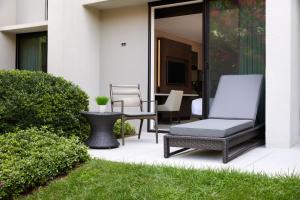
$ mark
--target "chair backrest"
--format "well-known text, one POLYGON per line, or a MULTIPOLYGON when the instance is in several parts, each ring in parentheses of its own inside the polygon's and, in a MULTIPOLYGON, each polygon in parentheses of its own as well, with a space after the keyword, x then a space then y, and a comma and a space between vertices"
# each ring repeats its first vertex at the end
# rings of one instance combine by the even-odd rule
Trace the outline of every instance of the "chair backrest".
POLYGON ((223 75, 220 79, 216 94, 210 110, 209 118, 226 119, 243 119, 252 120, 255 122, 259 105, 263 80, 263 75, 223 75))
POLYGON ((124 103, 124 107, 140 107, 142 110, 142 102, 140 89, 140 85, 114 85, 110 84, 110 96, 112 107, 121 107, 121 103, 119 102, 114 103, 114 101, 123 101, 124 103))
POLYGON ((171 91, 165 103, 165 106, 169 109, 167 110, 174 111, 180 111, 181 104, 183 95, 183 91, 171 90, 171 91))

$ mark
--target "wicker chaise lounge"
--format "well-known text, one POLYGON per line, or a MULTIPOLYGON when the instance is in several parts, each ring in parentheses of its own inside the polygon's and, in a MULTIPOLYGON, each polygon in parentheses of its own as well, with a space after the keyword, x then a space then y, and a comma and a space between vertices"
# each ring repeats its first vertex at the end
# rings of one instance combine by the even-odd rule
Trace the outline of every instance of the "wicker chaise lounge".
POLYGON ((185 124, 173 126, 170 129, 170 134, 164 136, 164 157, 167 158, 175 154, 182 152, 191 148, 209 150, 218 150, 223 152, 223 163, 226 163, 237 157, 247 151, 264 143, 264 124, 256 124, 256 118, 260 100, 263 77, 262 75, 223 75, 220 80, 214 100, 210 110, 209 118, 205 120, 201 120, 185 124), (170 147, 184 147, 174 152, 170 152, 170 147))

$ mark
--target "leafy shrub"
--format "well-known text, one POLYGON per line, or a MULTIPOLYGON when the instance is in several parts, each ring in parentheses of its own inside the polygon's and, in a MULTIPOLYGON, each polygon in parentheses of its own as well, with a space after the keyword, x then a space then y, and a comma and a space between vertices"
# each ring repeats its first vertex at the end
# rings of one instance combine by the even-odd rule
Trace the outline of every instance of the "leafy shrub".
POLYGON ((59 136, 53 133, 53 131, 43 128, 39 129, 35 128, 29 128, 31 129, 17 131, 0 136, 0 199, 12 198, 37 186, 45 184, 50 180, 60 175, 64 174, 78 164, 83 162, 89 159, 87 152, 87 148, 81 144, 77 137, 72 137, 68 139, 59 136))
POLYGON ((86 140, 89 133, 89 126, 85 118, 79 112, 88 109, 88 96, 77 86, 67 81, 60 77, 56 77, 42 72, 18 71, 19 70, 6 71, 0 70, 0 134, 1 134, 13 131, 17 128, 24 129, 31 127, 39 127, 46 126, 56 130, 56 133, 62 136, 68 137, 75 134, 82 141, 86 140))
MULTIPOLYGON (((135 129, 130 123, 126 122, 124 124, 124 135, 126 136, 133 135, 137 134, 136 133, 135 129)), ((121 138, 121 120, 119 120, 121 119, 117 120, 114 126, 113 131, 116 137, 117 138, 121 138)))
POLYGON ((109 101, 108 97, 104 96, 98 96, 97 98, 96 96, 96 101, 97 105, 107 105, 108 101, 109 101))

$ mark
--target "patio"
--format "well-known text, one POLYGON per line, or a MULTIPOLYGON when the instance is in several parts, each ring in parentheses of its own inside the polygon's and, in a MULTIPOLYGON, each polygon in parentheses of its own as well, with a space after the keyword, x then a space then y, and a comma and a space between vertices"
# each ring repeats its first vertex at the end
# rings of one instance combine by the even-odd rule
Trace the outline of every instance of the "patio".
POLYGON ((256 148, 235 159, 227 164, 226 165, 222 163, 222 157, 221 152, 201 151, 194 150, 166 159, 163 156, 163 134, 159 134, 159 144, 155 144, 155 137, 153 133, 143 133, 140 141, 136 136, 126 138, 125 142, 125 146, 120 146, 118 149, 104 150, 89 149, 89 154, 94 158, 112 161, 130 163, 139 163, 181 167, 185 168, 208 169, 206 168, 217 169, 232 169, 245 172, 264 173, 271 175, 283 175, 300 174, 300 159, 297 159, 300 154, 300 144, 290 149, 286 149, 266 148, 262 147, 256 148))

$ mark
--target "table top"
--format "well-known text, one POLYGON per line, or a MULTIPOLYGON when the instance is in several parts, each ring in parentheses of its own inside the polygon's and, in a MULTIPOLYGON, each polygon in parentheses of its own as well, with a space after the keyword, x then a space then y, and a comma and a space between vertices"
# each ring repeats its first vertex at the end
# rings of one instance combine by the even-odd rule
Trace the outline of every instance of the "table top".
POLYGON ((120 112, 102 112, 104 113, 98 112, 94 112, 82 111, 81 114, 85 115, 100 116, 120 116, 123 114, 120 112))

